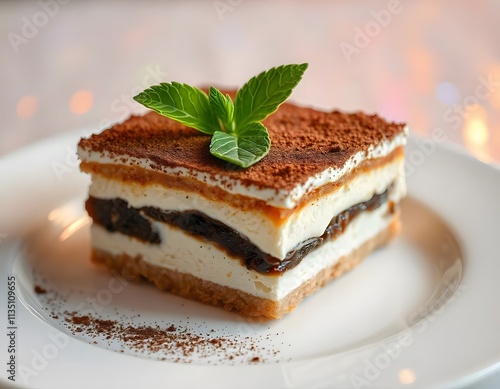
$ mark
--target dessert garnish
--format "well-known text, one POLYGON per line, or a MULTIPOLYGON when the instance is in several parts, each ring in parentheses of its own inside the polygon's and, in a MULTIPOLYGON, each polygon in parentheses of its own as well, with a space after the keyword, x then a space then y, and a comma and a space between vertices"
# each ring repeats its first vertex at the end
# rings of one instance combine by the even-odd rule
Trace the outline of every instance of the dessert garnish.
POLYGON ((263 72, 252 78, 236 92, 234 103, 229 94, 224 95, 221 91, 214 87, 210 87, 208 94, 202 90, 184 83, 172 82, 152 86, 135 96, 134 100, 164 116, 212 136, 210 147, 210 153, 216 157, 244 168, 249 167, 259 161, 269 152, 271 143, 268 131, 262 121, 277 110, 280 105, 288 98, 295 87, 300 81, 308 65, 308 63, 277 66, 263 72))

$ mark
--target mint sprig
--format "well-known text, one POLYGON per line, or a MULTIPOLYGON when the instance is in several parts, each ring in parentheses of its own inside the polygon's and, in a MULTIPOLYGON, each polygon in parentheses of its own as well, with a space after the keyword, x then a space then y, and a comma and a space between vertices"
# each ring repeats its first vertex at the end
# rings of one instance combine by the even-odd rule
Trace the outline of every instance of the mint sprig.
POLYGON ((207 134, 212 134, 218 129, 218 122, 211 107, 208 96, 198 88, 175 82, 171 82, 152 86, 135 96, 134 100, 164 116, 168 117, 181 123, 207 134))
POLYGON ((290 95, 293 89, 300 81, 309 64, 305 63, 279 66, 263 72, 249 80, 237 93, 233 102, 229 95, 225 95, 216 88, 210 87, 208 95, 203 91, 195 87, 175 82, 152 86, 135 96, 134 100, 163 115, 204 133, 212 135, 210 146, 211 154, 221 159, 232 163, 244 168, 251 166, 263 158, 269 152, 271 143, 267 129, 261 122, 276 110, 290 95))

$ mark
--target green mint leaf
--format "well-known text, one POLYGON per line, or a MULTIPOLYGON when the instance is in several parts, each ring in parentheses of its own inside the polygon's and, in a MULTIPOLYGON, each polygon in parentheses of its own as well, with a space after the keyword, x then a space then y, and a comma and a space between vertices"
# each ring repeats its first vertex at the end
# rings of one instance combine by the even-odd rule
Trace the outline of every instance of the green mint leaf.
POLYGON ((210 87, 208 95, 200 89, 188 85, 175 82, 152 86, 134 97, 136 101, 164 116, 207 134, 211 134, 210 153, 215 156, 244 168, 248 167, 259 161, 269 152, 271 143, 268 132, 264 125, 260 122, 277 110, 280 105, 288 98, 294 88, 299 82, 308 66, 308 63, 279 66, 266 71, 251 79, 237 92, 234 103, 228 94, 224 95, 216 88, 210 87))
POLYGON ((233 118, 234 108, 232 100, 229 95, 224 96, 217 88, 210 87, 209 92, 209 100, 211 108, 214 113, 221 122, 224 128, 228 132, 233 132, 233 118))
POLYGON ((212 134, 220 127, 210 105, 208 96, 200 89, 184 84, 172 82, 152 86, 134 97, 136 101, 160 114, 207 134, 212 134))
POLYGON ((268 132, 263 124, 254 122, 247 125, 236 134, 232 134, 220 131, 216 131, 213 135, 210 146, 210 150, 211 154, 221 159, 232 163, 244 168, 249 167, 264 157, 269 151, 271 143, 268 132))
POLYGON ((234 116, 236 129, 245 127, 248 123, 259 122, 263 120, 272 113, 276 111, 281 104, 288 98, 294 88, 300 81, 309 64, 300 64, 282 65, 261 73, 251 79, 237 92, 234 103, 234 116))

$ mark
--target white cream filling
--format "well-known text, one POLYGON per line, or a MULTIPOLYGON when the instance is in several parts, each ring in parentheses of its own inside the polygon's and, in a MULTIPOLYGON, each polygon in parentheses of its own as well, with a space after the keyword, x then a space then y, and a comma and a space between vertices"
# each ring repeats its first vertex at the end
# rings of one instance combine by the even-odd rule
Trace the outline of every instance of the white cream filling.
POLYGON ((94 173, 89 195, 102 199, 123 198, 131 206, 136 208, 151 206, 166 210, 184 211, 189 210, 197 210, 216 220, 220 221, 246 237, 261 250, 281 260, 300 243, 308 239, 322 234, 333 217, 351 206, 368 200, 376 193, 382 193, 391 183, 395 183, 388 198, 397 203, 405 194, 406 189, 404 179, 403 158, 399 158, 381 167, 359 174, 338 189, 313 201, 295 212, 284 222, 277 227, 270 218, 260 212, 242 211, 225 202, 213 201, 195 193, 172 189, 156 184, 143 185, 113 180, 94 173))
POLYGON ((148 263, 183 273, 190 274, 201 279, 242 291, 254 296, 277 301, 285 297, 292 291, 317 274, 323 269, 331 267, 342 257, 348 254, 383 230, 387 228, 391 220, 388 210, 389 205, 385 204, 371 212, 365 212, 357 216, 348 226, 342 235, 326 243, 310 253, 294 268, 278 276, 270 276, 246 269, 238 259, 231 258, 225 253, 208 242, 194 238, 180 230, 161 223, 155 223, 154 227, 161 237, 162 243, 158 245, 148 244, 120 233, 110 233, 100 226, 95 224, 91 227, 93 247, 117 255, 123 253, 133 257, 139 255, 148 263))
MULTIPOLYGON (((277 190, 270 188, 262 188, 252 185, 248 186, 242 185, 239 181, 222 176, 217 176, 181 167, 172 168, 168 167, 161 167, 161 171, 167 174, 189 177, 212 186, 217 186, 232 194, 237 194, 266 201, 269 205, 281 208, 294 208, 303 196, 321 186, 331 182, 335 182, 361 164, 364 160, 386 156, 400 146, 405 144, 408 130, 405 126, 404 132, 398 135, 391 140, 385 140, 375 146, 370 146, 368 150, 356 153, 340 168, 329 168, 311 177, 304 183, 298 184, 291 190, 277 190)), ((112 164, 132 166, 137 166, 148 169, 156 165, 152 160, 129 157, 124 160, 124 155, 115 155, 106 151, 99 152, 78 148, 78 155, 82 161, 106 164, 112 164)))

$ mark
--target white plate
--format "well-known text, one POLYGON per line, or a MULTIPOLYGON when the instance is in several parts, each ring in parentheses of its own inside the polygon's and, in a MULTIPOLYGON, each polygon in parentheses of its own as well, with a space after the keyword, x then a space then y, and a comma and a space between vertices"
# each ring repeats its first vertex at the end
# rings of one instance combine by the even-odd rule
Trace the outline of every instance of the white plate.
MULTIPOLYGON (((89 178, 79 172, 74 154, 75 144, 82 133, 74 133, 45 141, 0 159, 0 252, 2 275, 0 290, 7 297, 7 276, 16 276, 17 314, 15 319, 17 382, 26 387, 66 388, 111 387, 248 387, 305 388, 348 387, 424 387, 465 384, 500 365, 500 312, 496 300, 500 294, 500 232, 500 172, 459 153, 441 147, 430 150, 414 139, 406 150, 412 168, 408 180, 410 196, 426 206, 410 201, 405 204, 405 233, 390 245, 372 254, 352 272, 335 281, 305 301, 293 312, 280 321, 262 323, 248 322, 236 315, 159 292, 146 283, 120 282, 116 277, 88 262, 88 220, 83 209, 89 178), (177 334, 184 330, 202 337, 200 348, 184 355, 177 349, 141 352, 116 338, 92 337, 85 330, 78 332, 64 321, 69 317, 63 312, 76 310, 136 327, 143 325, 175 326, 177 334), (212 338, 224 338, 224 348, 209 346, 212 338), (35 285, 47 289, 45 294, 35 294, 35 285)), ((7 332, 7 299, 3 297, 1 322, 7 332)), ((8 338, 3 335, 1 349, 7 357, 8 338)), ((8 372, 1 370, 4 381, 8 372)))

